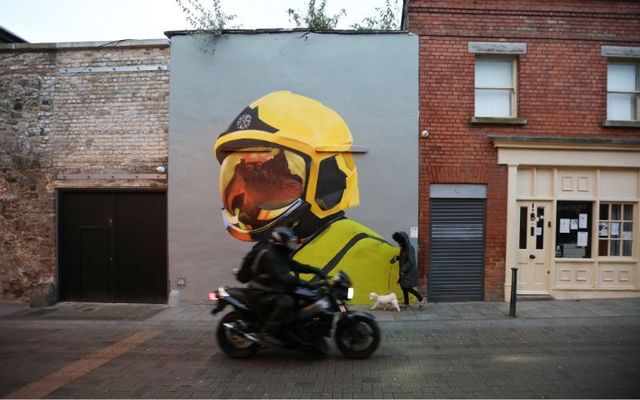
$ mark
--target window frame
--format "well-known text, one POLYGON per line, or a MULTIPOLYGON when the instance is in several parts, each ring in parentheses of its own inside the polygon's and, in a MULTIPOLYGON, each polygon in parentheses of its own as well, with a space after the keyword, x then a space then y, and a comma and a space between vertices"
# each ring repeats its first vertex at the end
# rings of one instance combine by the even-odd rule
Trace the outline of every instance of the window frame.
POLYGON ((610 122, 629 123, 633 124, 640 123, 640 60, 635 59, 615 58, 608 58, 606 66, 606 94, 605 121, 610 122), (609 66, 612 64, 631 65, 635 65, 635 71, 636 87, 634 91, 609 91, 609 66), (630 94, 635 95, 635 119, 624 120, 616 119, 609 119, 609 94, 630 94))
POLYGON ((564 261, 574 259, 579 260, 594 259, 594 243, 592 233, 594 228, 593 223, 597 204, 595 201, 583 200, 558 200, 555 205, 555 212, 554 216, 555 222, 554 249, 554 259, 564 261), (586 232, 587 238, 587 246, 577 246, 579 233, 577 232, 586 232), (580 214, 587 214, 587 228, 580 228, 579 221, 580 214), (579 257, 573 255, 565 256, 565 248, 568 244, 568 251, 575 253, 579 249, 584 249, 583 255, 579 257), (562 228, 561 219, 569 220, 569 232, 561 232, 562 228), (571 220, 575 220, 578 225, 574 230, 571 226, 571 220), (567 214, 570 214, 570 218, 567 218, 567 214))
POLYGON ((473 114, 475 119, 484 119, 488 118, 501 119, 518 119, 518 64, 519 58, 517 55, 485 54, 476 54, 474 61, 474 110, 473 114), (478 87, 476 80, 477 63, 479 60, 498 61, 511 61, 511 80, 512 84, 510 88, 502 87, 478 87), (476 94, 478 90, 510 90, 510 116, 478 116, 476 113, 478 101, 476 94))
POLYGON ((635 240, 635 229, 637 229, 635 222, 636 207, 636 203, 627 201, 600 201, 598 209, 598 231, 597 240, 598 238, 597 255, 600 258, 615 259, 628 259, 634 257, 633 251, 634 249, 633 244, 635 240), (631 239, 627 239, 630 243, 631 254, 627 255, 623 255, 624 249, 624 244, 625 240, 623 237, 624 223, 631 223, 631 239), (619 240, 618 249, 619 255, 611 255, 611 240, 619 240), (612 219, 612 205, 620 205, 620 219, 612 219), (612 223, 619 223, 619 234, 618 238, 611 238, 612 227, 612 223), (631 219, 625 219, 624 210, 625 206, 632 206, 631 219), (602 223, 607 223, 607 237, 600 236, 602 223), (603 219, 600 210, 603 205, 608 206, 607 215, 607 219, 603 219), (606 242, 607 254, 602 256, 600 253, 601 242, 606 242))

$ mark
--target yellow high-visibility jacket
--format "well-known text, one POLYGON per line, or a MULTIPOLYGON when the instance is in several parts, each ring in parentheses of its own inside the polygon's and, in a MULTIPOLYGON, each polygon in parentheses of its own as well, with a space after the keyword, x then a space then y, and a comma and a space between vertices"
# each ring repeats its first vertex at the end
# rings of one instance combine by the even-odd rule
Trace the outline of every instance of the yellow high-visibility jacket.
MULTIPOLYGON (((331 275, 335 275, 341 270, 345 271, 351 279, 354 292, 353 304, 370 304, 369 293, 387 294, 394 291, 400 300, 402 292, 397 284, 398 278, 398 264, 389 262, 399 254, 399 248, 391 245, 375 232, 355 221, 345 218, 333 222, 327 227, 295 251, 293 259, 301 263, 310 265, 323 269, 331 275)), ((306 276, 302 278, 311 278, 306 276)))

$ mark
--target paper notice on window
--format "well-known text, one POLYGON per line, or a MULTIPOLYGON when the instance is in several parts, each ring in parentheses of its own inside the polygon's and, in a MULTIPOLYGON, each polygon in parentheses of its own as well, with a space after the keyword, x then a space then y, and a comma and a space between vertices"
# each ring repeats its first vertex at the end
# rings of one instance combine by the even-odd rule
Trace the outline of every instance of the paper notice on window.
POLYGON ((577 240, 577 246, 580 247, 587 247, 588 243, 588 232, 583 231, 579 231, 578 233, 577 240))
POLYGON ((578 220, 576 219, 571 219, 570 228, 572 230, 578 230, 578 220))
POLYGON ((418 238, 418 227, 413 226, 411 227, 410 228, 410 238, 418 238))
POLYGON ((608 235, 608 223, 604 222, 600 222, 599 227, 599 236, 602 237, 607 237, 608 235))
POLYGON ((579 229, 587 229, 588 219, 588 218, 587 214, 579 214, 579 229))
POLYGON ((611 223, 611 236, 614 237, 618 237, 620 234, 620 224, 618 223, 611 223))
POLYGON ((543 233, 542 227, 536 227, 536 236, 542 236, 542 231, 543 233))
POLYGON ((622 239, 625 240, 632 240, 632 232, 630 231, 623 231, 622 234, 622 239))
POLYGON ((570 219, 560 219, 560 228, 559 232, 562 233, 570 233, 570 219))

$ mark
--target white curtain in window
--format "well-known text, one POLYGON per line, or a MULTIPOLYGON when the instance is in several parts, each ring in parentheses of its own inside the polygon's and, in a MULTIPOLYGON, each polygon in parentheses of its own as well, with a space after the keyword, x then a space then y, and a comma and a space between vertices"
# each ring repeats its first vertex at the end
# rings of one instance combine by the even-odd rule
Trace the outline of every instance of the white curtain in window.
POLYGON ((475 115, 479 117, 511 117, 511 90, 476 89, 475 94, 475 115))
POLYGON ((608 91, 625 92, 632 92, 636 90, 636 64, 618 64, 610 63, 608 66, 607 83, 608 91))
POLYGON ((637 107, 636 102, 637 96, 634 92, 638 89, 637 72, 637 65, 631 64, 609 63, 607 75, 607 88, 608 92, 607 99, 607 120, 637 120, 637 107))
POLYGON ((513 83, 513 65, 511 60, 501 60, 477 59, 475 67, 475 115, 481 117, 510 117, 512 108, 511 102, 513 83))
POLYGON ((476 88, 512 88, 513 79, 512 78, 512 60, 488 60, 478 59, 476 62, 475 76, 476 88))
POLYGON ((635 101, 635 95, 631 94, 609 93, 607 97, 607 119, 610 120, 624 121, 635 120, 635 112, 636 108, 635 101))

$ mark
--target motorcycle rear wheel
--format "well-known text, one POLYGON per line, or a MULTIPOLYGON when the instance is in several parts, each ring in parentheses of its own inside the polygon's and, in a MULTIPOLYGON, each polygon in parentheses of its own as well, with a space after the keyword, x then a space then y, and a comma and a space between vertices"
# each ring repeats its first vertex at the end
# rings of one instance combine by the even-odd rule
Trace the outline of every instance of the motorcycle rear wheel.
POLYGON ((378 325, 375 320, 362 316, 355 315, 350 318, 353 318, 353 324, 338 324, 335 334, 335 342, 337 347, 342 354, 349 358, 358 359, 363 359, 369 357, 377 348, 380 342, 380 331, 378 325))
POLYGON ((223 324, 228 323, 236 323, 243 320, 249 322, 244 314, 237 311, 232 311, 223 317, 218 324, 216 335, 218 344, 225 354, 232 358, 247 358, 256 354, 260 347, 258 344, 250 340, 239 333, 226 328, 223 324))

